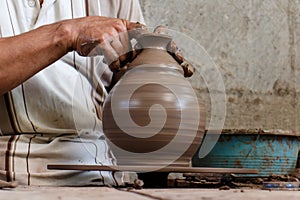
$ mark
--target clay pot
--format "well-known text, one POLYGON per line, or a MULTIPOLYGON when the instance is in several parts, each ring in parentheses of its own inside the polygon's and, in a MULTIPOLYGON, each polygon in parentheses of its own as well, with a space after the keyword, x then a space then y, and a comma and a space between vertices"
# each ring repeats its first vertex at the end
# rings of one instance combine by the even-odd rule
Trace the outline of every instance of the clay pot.
POLYGON ((182 166, 190 166, 190 161, 200 144, 203 138, 205 127, 205 112, 200 99, 198 95, 191 86, 188 80, 184 78, 182 68, 165 49, 171 40, 170 36, 164 36, 153 34, 146 34, 138 40, 143 47, 143 51, 139 55, 130 65, 128 70, 110 92, 105 102, 103 110, 103 129, 118 160, 118 165, 144 165, 167 166, 171 165, 182 166))

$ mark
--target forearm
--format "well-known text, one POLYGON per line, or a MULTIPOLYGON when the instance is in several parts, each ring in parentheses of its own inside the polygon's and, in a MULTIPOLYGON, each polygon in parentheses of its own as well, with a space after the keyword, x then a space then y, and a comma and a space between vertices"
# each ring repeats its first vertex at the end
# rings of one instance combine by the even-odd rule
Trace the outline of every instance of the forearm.
MULTIPOLYGON (((128 30, 132 30, 143 26, 138 23, 132 23, 123 19, 118 19, 96 16, 89 17, 86 17, 62 21, 49 25, 44 26, 32 31, 13 37, 0 39, 0 95, 14 88, 38 72, 54 62, 70 51, 74 50, 84 57, 89 55, 90 46, 102 44, 102 51, 107 60, 111 60, 114 61, 115 57, 119 53, 124 52, 123 49, 128 49, 129 42, 127 37, 122 37, 125 42, 120 40, 119 34, 128 30), (114 38, 118 44, 113 45, 107 41, 112 41, 114 38), (85 43, 89 45, 88 51, 83 48, 85 43)), ((120 66, 112 66, 118 68, 120 66)))
POLYGON ((0 38, 0 95, 14 88, 38 72, 57 60, 71 50, 70 45, 68 42, 70 35, 69 31, 62 21, 51 25, 47 25, 29 32, 17 36, 6 38, 0 38))

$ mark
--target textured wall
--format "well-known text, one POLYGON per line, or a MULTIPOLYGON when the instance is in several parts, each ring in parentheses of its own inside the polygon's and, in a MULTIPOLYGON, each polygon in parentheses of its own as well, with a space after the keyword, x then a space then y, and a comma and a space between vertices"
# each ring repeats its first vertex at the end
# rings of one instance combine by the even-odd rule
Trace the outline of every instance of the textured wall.
MULTIPOLYGON (((181 32, 191 37, 205 49, 216 64, 222 76, 226 90, 227 112, 225 128, 250 128, 279 129, 300 131, 299 107, 298 98, 300 90, 299 72, 300 68, 300 0, 179 0, 140 0, 147 25, 154 26, 161 24, 167 25, 171 29, 181 32)), ((196 75, 191 81, 201 89, 202 81, 196 75)), ((184 53, 188 54, 194 51, 194 47, 190 45, 184 53)), ((207 104, 209 104, 209 96, 202 90, 207 104)))

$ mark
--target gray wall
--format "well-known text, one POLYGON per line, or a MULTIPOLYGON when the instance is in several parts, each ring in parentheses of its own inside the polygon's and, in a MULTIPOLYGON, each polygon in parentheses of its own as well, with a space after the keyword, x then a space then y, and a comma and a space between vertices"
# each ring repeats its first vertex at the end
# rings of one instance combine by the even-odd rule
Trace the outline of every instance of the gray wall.
MULTIPOLYGON (((280 129, 294 131, 300 131, 298 95, 300 91, 299 71, 300 67, 300 0, 181 0, 140 0, 147 26, 155 26, 161 24, 168 25, 169 28, 183 33, 194 39, 196 43, 202 45, 217 66, 222 75, 226 91, 227 114, 224 128, 233 129, 251 129, 255 128, 270 129, 280 129)), ((201 89, 203 82, 199 76, 195 76, 192 81, 195 85, 201 89)), ((209 96, 205 94, 205 90, 201 90, 205 99, 208 109, 209 107, 209 96)), ((194 51, 194 46, 188 46, 184 53, 188 54, 194 51)), ((201 68, 201 63, 198 63, 197 67, 201 68)))

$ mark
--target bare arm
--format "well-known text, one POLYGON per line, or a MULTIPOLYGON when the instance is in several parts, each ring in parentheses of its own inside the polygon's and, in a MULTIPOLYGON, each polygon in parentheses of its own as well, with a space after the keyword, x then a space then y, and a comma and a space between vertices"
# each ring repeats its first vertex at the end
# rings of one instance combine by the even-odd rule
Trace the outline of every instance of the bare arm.
MULTIPOLYGON (((121 32, 139 27, 140 25, 135 23, 131 23, 125 20, 102 17, 88 17, 76 19, 67 20, 44 26, 29 32, 8 38, 0 38, 0 95, 14 88, 35 74, 60 58, 67 53, 74 50, 82 54, 81 44, 89 43, 91 42, 102 43, 109 38, 114 38, 121 32)), ((110 52, 115 50, 121 47, 109 47, 110 52)))
POLYGON ((0 39, 0 95, 12 89, 26 80, 30 77, 61 57, 69 51, 68 46, 65 42, 68 36, 63 29, 60 24, 55 24, 42 27, 32 31, 13 37, 0 39))

